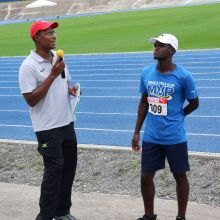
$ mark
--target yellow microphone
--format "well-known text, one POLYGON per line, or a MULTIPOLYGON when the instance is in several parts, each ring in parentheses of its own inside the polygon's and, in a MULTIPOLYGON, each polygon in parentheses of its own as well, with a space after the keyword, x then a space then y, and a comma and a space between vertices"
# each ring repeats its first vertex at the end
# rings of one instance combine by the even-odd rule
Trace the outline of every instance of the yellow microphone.
MULTIPOLYGON (((56 53, 57 58, 58 57, 60 62, 63 61, 64 51, 62 50, 57 50, 56 53)), ((65 70, 63 70, 61 74, 61 77, 64 78, 65 78, 65 70)))

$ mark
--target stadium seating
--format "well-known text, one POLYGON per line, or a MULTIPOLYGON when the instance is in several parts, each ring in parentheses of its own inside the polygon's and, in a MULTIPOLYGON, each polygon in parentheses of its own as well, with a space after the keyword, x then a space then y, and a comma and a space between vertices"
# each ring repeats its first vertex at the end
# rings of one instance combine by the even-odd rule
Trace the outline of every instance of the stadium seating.
POLYGON ((18 1, 22 1, 20 0, 0 0, 0 4, 2 2, 9 2, 18 1))
POLYGON ((66 15, 75 15, 85 13, 106 12, 120 10, 124 10, 144 8, 151 8, 153 7, 186 4, 200 3, 213 2, 213 0, 154 0, 156 1, 148 0, 88 0, 50 0, 57 3, 57 6, 49 7, 37 8, 29 9, 25 8, 25 6, 35 1, 14 1, 12 2, 9 0, 6 3, 6 0, 0 0, 0 21, 5 20, 18 20, 23 19, 42 18, 54 16, 59 17, 66 15))

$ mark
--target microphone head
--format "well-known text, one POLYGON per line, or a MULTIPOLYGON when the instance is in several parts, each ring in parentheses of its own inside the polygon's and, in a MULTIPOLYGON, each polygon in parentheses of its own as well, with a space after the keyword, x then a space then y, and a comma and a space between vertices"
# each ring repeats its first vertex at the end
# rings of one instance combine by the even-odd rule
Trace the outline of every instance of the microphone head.
POLYGON ((57 50, 56 53, 57 57, 63 57, 64 55, 64 51, 62 50, 57 50))

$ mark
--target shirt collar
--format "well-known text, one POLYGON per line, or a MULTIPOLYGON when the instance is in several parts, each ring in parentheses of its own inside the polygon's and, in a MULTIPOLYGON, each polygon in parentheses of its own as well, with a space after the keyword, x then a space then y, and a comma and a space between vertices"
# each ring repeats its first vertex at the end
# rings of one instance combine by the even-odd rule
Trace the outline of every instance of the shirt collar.
MULTIPOLYGON (((47 62, 49 61, 44 59, 39 55, 37 54, 35 49, 33 50, 31 50, 31 55, 36 61, 40 63, 43 62, 47 62)), ((54 61, 55 56, 55 52, 53 51, 51 51, 53 59, 54 61)))

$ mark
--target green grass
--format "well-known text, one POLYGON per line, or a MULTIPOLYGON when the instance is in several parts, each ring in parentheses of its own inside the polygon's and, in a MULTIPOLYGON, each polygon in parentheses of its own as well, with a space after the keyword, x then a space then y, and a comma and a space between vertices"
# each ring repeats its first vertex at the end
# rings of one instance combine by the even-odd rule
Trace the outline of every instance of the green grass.
MULTIPOLYGON (((162 33, 172 33, 178 37, 181 49, 216 48, 220 48, 220 33, 219 29, 220 19, 219 13, 220 9, 220 4, 212 4, 208 5, 202 5, 164 9, 157 9, 146 11, 135 11, 82 17, 63 19, 59 20, 60 27, 56 30, 57 34, 57 48, 64 50, 66 54, 73 53, 88 53, 111 52, 127 52, 152 50, 152 46, 147 39, 153 36, 157 36, 162 33)), ((29 36, 29 29, 30 23, 2 25, 0 27, 0 35, 1 49, 0 56, 17 55, 27 55, 34 46, 29 36)))

